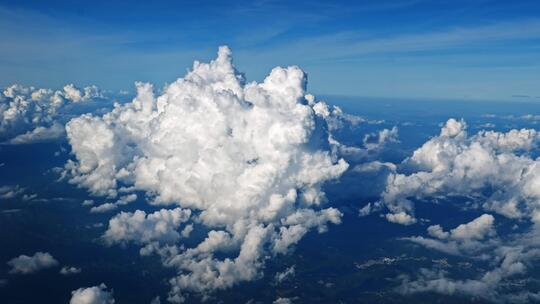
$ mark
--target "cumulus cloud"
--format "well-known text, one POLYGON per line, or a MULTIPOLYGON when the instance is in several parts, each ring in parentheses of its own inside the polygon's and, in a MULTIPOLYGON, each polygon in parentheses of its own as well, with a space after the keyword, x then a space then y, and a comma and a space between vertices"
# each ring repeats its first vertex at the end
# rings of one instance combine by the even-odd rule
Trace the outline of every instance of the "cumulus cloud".
POLYGON ((63 90, 40 89, 32 87, 25 87, 18 84, 6 87, 0 94, 0 142, 7 144, 19 144, 36 142, 56 139, 64 135, 63 124, 66 120, 62 117, 66 112, 66 108, 71 104, 84 102, 96 99, 106 98, 97 87, 93 86, 87 87, 81 90, 72 85, 65 86, 63 90))
POLYGON ((94 201, 92 200, 86 199, 88 200, 84 200, 82 203, 82 206, 90 206, 94 205, 94 201))
POLYGON ((281 272, 276 273, 275 278, 276 283, 280 283, 284 281, 289 278, 294 276, 296 271, 295 272, 295 267, 294 265, 290 267, 281 272))
POLYGON ((5 186, 0 186, 0 199, 10 199, 19 196, 24 193, 25 189, 18 185, 10 186, 12 185, 3 185, 5 186))
POLYGON ((346 113, 339 107, 334 105, 330 106, 324 101, 315 102, 315 96, 308 94, 305 96, 307 101, 313 104, 313 109, 316 114, 322 117, 326 120, 328 127, 330 131, 334 131, 339 130, 346 126, 356 126, 360 124, 369 121, 364 118, 346 113))
POLYGON ((468 223, 462 224, 447 232, 439 225, 430 226, 427 230, 430 237, 416 236, 403 239, 413 242, 431 249, 485 263, 489 266, 488 270, 479 269, 473 278, 453 278, 450 272, 439 269, 420 269, 419 273, 413 278, 407 275, 400 276, 401 283, 397 290, 402 293, 408 294, 422 292, 435 292, 444 294, 483 298, 493 302, 508 303, 527 303, 538 298, 538 294, 524 288, 519 284, 527 275, 527 265, 540 258, 540 244, 537 240, 540 235, 540 229, 536 222, 530 229, 522 233, 516 233, 508 235, 503 238, 498 237, 494 225, 494 217, 488 214, 484 214, 468 223), (509 290, 505 287, 514 286, 509 290))
POLYGON ((360 210, 361 215, 386 210, 385 218, 391 222, 408 225, 417 222, 415 215, 415 204, 435 201, 440 203, 451 202, 454 197, 466 198, 464 207, 481 209, 485 212, 497 213, 511 222, 515 220, 525 224, 526 229, 499 236, 496 229, 494 216, 486 213, 471 221, 448 230, 439 225, 428 226, 426 236, 411 236, 403 239, 440 252, 486 263, 489 269, 473 273, 472 279, 454 278, 452 273, 438 269, 423 269, 413 277, 401 276, 402 283, 398 289, 401 293, 434 292, 452 295, 457 294, 479 297, 496 302, 526 302, 538 298, 538 294, 516 287, 510 291, 504 287, 515 284, 526 276, 528 265, 540 257, 540 244, 536 239, 539 235, 540 211, 537 204, 540 199, 540 167, 536 156, 540 134, 534 129, 511 130, 507 132, 481 131, 473 135, 467 134, 467 125, 463 120, 449 119, 442 127, 439 135, 430 139, 399 165, 392 169, 388 177, 386 187, 379 201, 367 205, 360 210))
POLYGON ((540 198, 540 167, 537 159, 532 158, 531 153, 537 147, 540 135, 536 130, 528 129, 514 130, 504 133, 489 131, 482 131, 473 136, 468 136, 465 122, 451 119, 442 127, 440 135, 431 139, 413 153, 411 157, 405 160, 401 166, 407 173, 397 172, 389 175, 381 201, 376 204, 379 208, 386 208, 391 212, 386 216, 390 220, 399 217, 414 216, 414 202, 440 197, 467 197, 476 202, 481 202, 484 209, 495 212, 510 218, 532 218, 537 208, 537 202, 540 198))
POLYGON ((56 122, 52 126, 48 127, 37 127, 34 129, 23 134, 17 136, 8 141, 9 144, 28 144, 47 141, 53 140, 61 137, 65 135, 65 131, 64 126, 56 122))
POLYGON ((69 84, 63 87, 63 95, 65 99, 75 102, 82 102, 91 100, 93 98, 102 98, 104 97, 102 93, 96 86, 90 86, 86 87, 82 90, 78 89, 73 84, 69 84))
POLYGON ((417 221, 415 218, 408 214, 404 212, 397 212, 395 213, 389 213, 385 215, 386 219, 390 222, 396 223, 404 225, 410 225, 416 223, 417 221))
POLYGON ((82 272, 81 268, 79 268, 71 266, 66 266, 62 267, 59 273, 63 275, 72 275, 77 274, 82 272))
MULTIPOLYGON (((111 211, 117 209, 118 207, 123 206, 135 201, 137 199, 137 195, 132 193, 133 194, 126 195, 119 198, 116 202, 112 203, 105 203, 98 206, 92 207, 90 210, 91 213, 102 213, 111 211)), ((91 204, 87 202, 86 204, 87 206, 91 205, 91 204)))
MULTIPOLYGON (((379 154, 381 150, 391 143, 395 143, 399 142, 398 137, 398 128, 394 126, 392 129, 383 129, 377 132, 366 134, 363 139, 363 147, 348 146, 337 142, 333 142, 336 149, 339 154, 353 160, 368 160, 369 158, 373 159, 373 156, 379 154)), ((374 161, 374 165, 379 161, 374 161)))
POLYGON ((495 218, 489 214, 483 214, 475 219, 447 231, 439 225, 432 225, 427 228, 427 236, 418 236, 408 237, 403 239, 440 252, 482 262, 488 264, 488 270, 479 269, 473 274, 473 278, 463 279, 452 278, 452 273, 438 269, 421 269, 414 279, 406 275, 400 277, 401 284, 398 288, 399 292, 407 294, 421 292, 434 292, 451 295, 462 295, 483 298, 493 302, 510 303, 525 303, 537 298, 537 294, 517 285, 527 274, 527 265, 540 258, 540 243, 536 240, 540 235, 540 230, 536 218, 533 219, 532 227, 524 232, 511 233, 502 237, 498 236, 495 226, 495 218), (510 291, 505 288, 510 285, 517 286, 510 291))
POLYGON ((478 252, 486 248, 486 246, 492 246, 496 240, 491 238, 496 235, 494 224, 494 217, 488 214, 484 214, 468 223, 462 224, 455 228, 445 232, 440 225, 432 225, 427 228, 427 232, 433 238, 427 238, 420 236, 405 238, 411 241, 422 245, 426 247, 452 254, 459 255, 470 255, 474 252, 478 252))
POLYGON ((46 252, 36 252, 33 256, 21 255, 8 261, 7 263, 11 268, 9 273, 14 274, 29 274, 34 273, 41 270, 58 266, 58 261, 50 254, 46 252))
POLYGON ((395 171, 397 167, 394 163, 377 161, 370 161, 372 162, 363 163, 355 166, 352 170, 355 172, 363 173, 370 172, 376 172, 381 171, 384 167, 392 172, 394 172, 395 171))
POLYGON ((137 210, 133 213, 122 212, 111 219, 107 230, 103 236, 104 241, 108 244, 123 243, 131 241, 143 244, 154 242, 159 242, 172 243, 180 239, 181 235, 177 230, 181 224, 187 222, 191 215, 191 210, 187 209, 176 208, 172 210, 163 209, 147 215, 144 211, 137 210))
POLYGON ((112 291, 107 291, 107 286, 103 283, 98 286, 96 286, 85 288, 80 288, 76 290, 72 291, 72 296, 70 300, 70 304, 114 304, 115 302, 112 291))
POLYGON ((274 68, 262 83, 246 82, 242 74, 236 71, 232 63, 230 49, 221 46, 217 58, 209 63, 195 62, 192 70, 184 77, 167 86, 160 96, 155 96, 151 84, 137 83, 137 95, 131 103, 116 106, 112 111, 100 117, 86 114, 72 120, 65 126, 75 159, 68 162, 65 168, 71 182, 88 189, 94 195, 117 197, 120 191, 144 191, 155 205, 177 204, 182 209, 164 210, 148 215, 144 212, 122 213, 111 220, 104 239, 111 243, 134 242, 145 246, 141 253, 148 254, 154 252, 160 255, 165 266, 177 268, 179 275, 171 280, 170 302, 183 302, 190 291, 205 295, 216 289, 228 288, 238 282, 258 278, 266 258, 289 251, 310 228, 325 232, 329 223, 340 224, 341 214, 337 209, 321 207, 327 201, 321 187, 325 182, 337 179, 349 166, 332 151, 329 131, 332 127, 322 113, 329 111, 327 106, 316 102, 312 96, 306 96, 306 75, 299 67, 274 68), (177 231, 180 221, 174 221, 169 212, 185 213, 190 209, 194 215, 191 219, 209 230, 205 239, 192 249, 170 243, 193 229, 187 222, 180 236, 177 231))
POLYGON ((272 304, 291 304, 293 303, 293 299, 289 298, 284 298, 280 297, 278 298, 272 302, 274 303, 272 304))

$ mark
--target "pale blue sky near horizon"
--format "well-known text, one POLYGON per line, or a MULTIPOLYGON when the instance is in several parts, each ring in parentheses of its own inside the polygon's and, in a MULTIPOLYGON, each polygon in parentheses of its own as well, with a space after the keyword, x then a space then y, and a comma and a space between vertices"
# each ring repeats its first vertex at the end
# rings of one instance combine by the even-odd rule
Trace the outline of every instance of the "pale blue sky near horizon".
POLYGON ((496 1, 484 0, 464 1, 410 0, 376 1, 161 1, 154 3, 143 1, 88 2, 48 1, 10 1, 0 0, 0 86, 16 83, 44 87, 60 87, 67 83, 83 86, 93 84, 108 90, 134 90, 133 81, 149 81, 159 87, 184 75, 194 60, 206 61, 214 57, 219 45, 230 45, 236 65, 251 80, 261 80, 275 66, 298 65, 308 73, 309 91, 317 94, 406 98, 540 101, 540 1, 496 1))

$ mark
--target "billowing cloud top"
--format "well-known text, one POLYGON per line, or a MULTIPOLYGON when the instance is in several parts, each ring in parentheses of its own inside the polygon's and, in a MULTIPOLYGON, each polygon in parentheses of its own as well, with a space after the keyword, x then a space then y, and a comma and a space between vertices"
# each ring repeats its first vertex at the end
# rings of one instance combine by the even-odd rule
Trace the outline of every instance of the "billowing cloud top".
MULTIPOLYGON (((161 253, 165 264, 179 268, 179 276, 172 281, 171 301, 183 301, 180 290, 204 291, 231 286, 234 282, 256 278, 264 255, 285 252, 312 227, 325 232, 327 222, 340 223, 341 213, 334 208, 320 209, 325 199, 321 187, 324 182, 337 178, 347 169, 348 164, 330 153, 328 126, 322 115, 316 113, 312 97, 305 99, 306 75, 299 67, 275 68, 262 83, 245 83, 244 77, 233 67, 230 48, 220 47, 217 58, 209 63, 194 62, 193 70, 167 87, 161 96, 156 97, 150 84, 137 83, 137 95, 131 103, 116 106, 111 112, 99 117, 87 114, 71 120, 65 128, 76 159, 67 163, 66 168, 72 182, 87 188, 92 194, 116 197, 119 191, 144 190, 155 204, 178 204, 181 208, 194 210, 200 223, 212 229, 205 240, 195 248, 184 250, 178 247, 162 247, 161 243, 168 243, 181 237, 171 229, 179 228, 182 221, 176 221, 166 212, 146 216, 142 213, 120 215, 111 221, 110 229, 104 236, 108 242, 134 241, 149 244, 144 252, 155 251, 161 253), (149 235, 140 234, 139 227, 155 227, 162 219, 166 231, 149 235), (237 258, 220 260, 213 257, 214 251, 238 252, 237 258), (121 234, 116 233, 119 227, 123 229, 121 234)), ((178 209, 174 213, 190 214, 178 209)))

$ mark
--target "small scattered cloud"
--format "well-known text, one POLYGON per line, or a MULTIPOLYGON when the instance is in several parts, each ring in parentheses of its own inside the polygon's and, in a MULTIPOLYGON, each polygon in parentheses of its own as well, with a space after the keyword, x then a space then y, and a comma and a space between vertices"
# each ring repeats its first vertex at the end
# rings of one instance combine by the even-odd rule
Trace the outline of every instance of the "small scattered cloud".
POLYGON ((62 267, 59 273, 63 275, 71 275, 78 274, 82 272, 81 268, 79 268, 71 266, 66 266, 62 267))
POLYGON ((294 276, 296 272, 295 265, 289 267, 282 272, 280 272, 276 273, 275 278, 275 282, 279 284, 280 283, 294 276))
MULTIPOLYGON (((137 199, 137 195, 135 194, 131 194, 120 197, 116 202, 112 203, 105 203, 98 206, 92 207, 90 210, 91 213, 102 213, 109 212, 113 210, 115 210, 121 206, 123 206, 135 201, 137 199)), ((88 200, 86 206, 91 205, 88 200)))
POLYGON ((29 274, 34 273, 43 269, 46 269, 58 266, 59 264, 57 260, 50 254, 46 252, 36 252, 33 256, 21 255, 8 261, 7 263, 11 268, 8 273, 15 274, 29 274))
POLYGON ((10 140, 9 139, 8 143, 13 145, 24 144, 30 144, 48 141, 55 140, 64 136, 65 134, 65 130, 63 126, 55 122, 52 126, 48 127, 37 127, 34 129, 23 134, 18 135, 10 140))
POLYGON ((72 291, 72 296, 69 303, 72 304, 114 304, 113 291, 108 291, 106 285, 102 283, 101 285, 90 287, 84 288, 80 288, 76 290, 72 291))
POLYGON ((12 185, 3 185, 5 186, 0 186, 0 199, 11 199, 16 197, 19 196, 24 193, 25 189, 18 185, 10 186, 12 185))

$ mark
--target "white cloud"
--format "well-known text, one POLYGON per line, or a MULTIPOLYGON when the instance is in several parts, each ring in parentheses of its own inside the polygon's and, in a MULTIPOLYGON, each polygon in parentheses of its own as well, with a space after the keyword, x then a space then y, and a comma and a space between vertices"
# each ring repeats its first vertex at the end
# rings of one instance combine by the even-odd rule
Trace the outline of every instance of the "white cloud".
POLYGON ((452 279, 452 273, 438 269, 421 269, 414 279, 407 275, 400 276, 401 284, 398 288, 399 292, 407 294, 421 292, 434 292, 451 295, 456 294, 481 298, 498 303, 526 303, 534 299, 538 298, 538 294, 530 291, 519 284, 527 274, 527 267, 540 258, 540 248, 536 240, 540 234, 539 224, 534 224, 530 230, 522 233, 512 233, 499 238, 495 230, 494 217, 485 213, 468 223, 462 224, 446 232, 439 224, 428 227, 428 233, 432 238, 420 236, 409 237, 404 239, 432 249, 453 255, 457 255, 471 260, 484 262, 489 266, 487 270, 479 268, 472 274, 473 278, 463 279, 452 279), (514 286, 509 291, 506 286, 514 286))
POLYGON ((387 220, 390 222, 396 223, 404 225, 410 225, 416 223, 417 220, 415 218, 404 212, 399 212, 395 213, 390 213, 385 215, 387 220))
POLYGON ((60 125, 61 124, 55 122, 52 126, 48 127, 37 127, 34 129, 23 134, 18 135, 10 140, 9 140, 8 144, 29 144, 57 139, 65 135, 65 131, 64 126, 60 125))
POLYGON ((339 107, 334 105, 330 107, 323 101, 315 102, 315 98, 313 95, 307 94, 306 99, 308 102, 313 104, 313 109, 316 114, 320 116, 326 120, 329 128, 332 131, 340 130, 345 126, 356 126, 360 124, 366 122, 370 122, 364 118, 346 113, 339 107))
POLYGON ((94 204, 94 201, 92 200, 85 200, 82 202, 82 206, 90 206, 94 204))
POLYGON ((426 142, 388 176, 386 188, 378 202, 369 204, 361 210, 361 215, 387 209, 386 219, 403 224, 408 224, 415 220, 414 213, 416 203, 436 201, 440 203, 451 202, 454 197, 467 197, 465 208, 478 208, 505 216, 507 221, 517 220, 521 223, 528 221, 530 226, 523 232, 516 231, 500 237, 496 231, 494 215, 484 214, 469 222, 448 230, 438 225, 429 226, 427 230, 428 236, 412 236, 404 239, 434 250, 486 263, 488 270, 479 269, 470 279, 455 279, 450 272, 425 269, 416 274, 414 279, 408 276, 401 276, 402 283, 398 290, 403 293, 426 292, 436 292, 450 295, 457 294, 482 298, 496 302, 526 302, 538 298, 538 294, 516 286, 512 291, 505 288, 526 277, 527 265, 540 258, 538 242, 532 240, 539 236, 540 211, 537 204, 540 199, 540 172, 539 159, 535 157, 540 137, 540 133, 531 129, 511 130, 507 132, 482 131, 470 136, 467 132, 467 124, 462 120, 451 119, 441 128, 441 133, 426 142), (408 220, 395 220, 401 218, 408 220))
MULTIPOLYGON (((101 117, 84 115, 70 121, 65 128, 76 160, 68 161, 66 169, 71 181, 97 195, 116 197, 121 187, 125 191, 145 191, 154 204, 178 204, 181 208, 196 211, 197 216, 193 220, 210 229, 207 238, 196 247, 187 249, 182 246, 156 244, 140 230, 119 239, 147 244, 141 253, 155 252, 161 255, 164 264, 178 269, 178 276, 171 280, 172 290, 168 300, 182 302, 190 292, 206 294, 215 289, 228 288, 238 282, 258 278, 266 257, 286 252, 311 228, 324 232, 328 223, 340 224, 341 213, 337 209, 320 207, 326 200, 321 188, 324 182, 338 178, 349 165, 331 153, 327 121, 316 109, 312 96, 305 98, 306 75, 297 67, 275 68, 262 83, 247 83, 232 65, 230 49, 221 46, 217 59, 208 64, 195 62, 193 70, 164 89, 162 95, 156 97, 150 84, 137 83, 137 95, 131 103, 120 105, 101 117), (213 254, 220 251, 238 255, 234 258, 218 258, 213 254)), ((130 222, 134 214, 121 214, 113 224, 130 222)), ((165 225, 166 236, 178 239, 171 226, 165 225)), ((142 213, 140 221, 146 223, 149 219, 142 213)))
POLYGON ((58 266, 58 262, 51 254, 42 252, 36 252, 33 256, 21 255, 8 261, 7 263, 11 268, 9 273, 16 274, 30 274, 36 272, 40 270, 54 267, 58 266))
POLYGON ((529 154, 537 147, 540 137, 540 133, 531 129, 514 130, 504 133, 489 131, 482 131, 473 136, 468 136, 465 122, 451 119, 443 127, 440 135, 431 139, 413 153, 402 165, 410 174, 397 173, 390 174, 380 204, 385 206, 390 212, 387 218, 392 219, 392 214, 406 214, 414 218, 414 204, 412 199, 421 200, 438 197, 465 196, 476 202, 481 202, 484 210, 493 211, 510 218, 531 218, 537 208, 537 202, 540 198, 540 167, 537 159, 533 159, 529 154))
POLYGON ((0 186, 0 199, 10 199, 18 196, 24 193, 25 189, 21 187, 18 185, 13 186, 7 185, 3 186, 0 186))
POLYGON ((484 214, 472 221, 466 224, 462 224, 455 228, 450 231, 450 238, 457 240, 473 240, 471 239, 479 240, 484 239, 486 236, 494 234, 493 225, 494 221, 494 217, 488 214, 484 214))
POLYGON ((111 219, 107 230, 103 236, 104 241, 111 245, 117 243, 125 243, 131 241, 142 244, 158 241, 170 243, 178 240, 181 236, 177 230, 181 224, 187 222, 191 215, 191 211, 188 209, 186 210, 179 208, 171 210, 163 209, 147 215, 144 211, 137 210, 133 213, 122 212, 111 219))
POLYGON ((392 129, 384 129, 376 133, 365 134, 363 141, 365 146, 368 150, 372 150, 379 149, 383 146, 388 143, 394 143, 398 142, 398 128, 394 126, 392 129))
POLYGON ((472 255, 476 252, 479 252, 494 244, 493 242, 498 242, 498 240, 491 238, 496 235, 494 224, 494 217, 488 214, 484 214, 468 223, 460 225, 448 232, 443 230, 440 225, 432 225, 427 228, 427 233, 435 239, 420 236, 405 238, 405 239, 422 245, 429 248, 456 255, 472 255))
POLYGON ((292 304, 293 302, 291 298, 284 298, 280 297, 278 298, 272 302, 274 303, 272 304, 292 304))
POLYGON ((85 101, 89 101, 95 98, 105 98, 101 92, 94 86, 84 88, 82 91, 71 85, 66 86, 63 91, 54 91, 50 89, 39 89, 32 87, 25 87, 18 84, 6 87, 0 94, 0 142, 12 144, 22 144, 55 139, 64 135, 63 124, 65 120, 62 115, 66 113, 66 109, 70 104, 85 101))
POLYGON ((276 283, 280 283, 289 278, 295 275, 295 267, 294 265, 290 267, 281 272, 276 273, 275 278, 276 283))
POLYGON ((108 212, 114 210, 116 210, 118 207, 126 205, 136 200, 137 199, 137 195, 132 193, 132 194, 127 195, 123 196, 113 203, 105 203, 98 206, 92 207, 90 210, 91 213, 101 213, 108 212))
MULTIPOLYGON (((336 147, 339 154, 347 157, 353 160, 368 160, 371 156, 371 160, 375 156, 379 154, 381 150, 391 143, 395 143, 399 142, 398 137, 398 128, 394 126, 392 129, 383 129, 377 132, 366 134, 363 139, 363 147, 348 146, 337 142, 333 142, 336 147)), ((380 163, 377 161, 372 161, 372 164, 380 163)), ((362 167, 359 167, 355 170, 362 170, 362 167)), ((333 141, 332 137, 330 140, 333 141)))
POLYGON ((70 304, 114 304, 115 302, 112 291, 107 291, 107 286, 103 283, 98 286, 96 286, 85 288, 80 288, 76 290, 72 291, 72 296, 70 300, 70 304))
POLYGON ((90 210, 91 213, 103 213, 108 212, 114 210, 118 208, 118 206, 113 203, 105 203, 98 206, 92 207, 90 210))
POLYGON ((352 170, 355 172, 363 173, 370 172, 376 172, 381 170, 386 167, 389 171, 393 172, 396 170, 397 166, 394 164, 389 162, 371 161, 372 162, 363 163, 355 166, 352 170))
POLYGON ((77 274, 82 272, 81 268, 79 268, 71 266, 66 266, 62 267, 59 273, 63 275, 72 275, 77 274))

